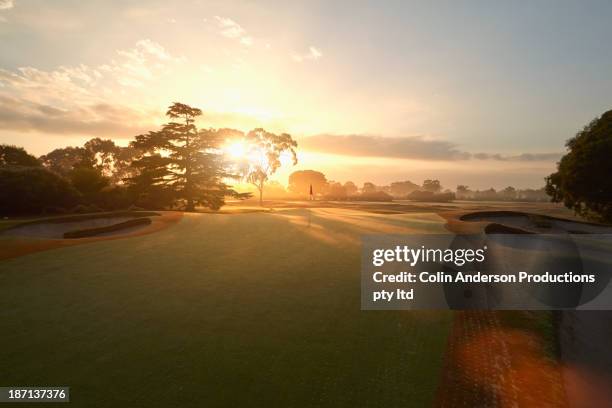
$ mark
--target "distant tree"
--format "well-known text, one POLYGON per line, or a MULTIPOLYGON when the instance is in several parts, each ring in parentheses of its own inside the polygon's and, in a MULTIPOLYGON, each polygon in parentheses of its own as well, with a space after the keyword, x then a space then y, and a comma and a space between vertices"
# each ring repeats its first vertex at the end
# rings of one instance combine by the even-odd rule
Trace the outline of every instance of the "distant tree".
POLYGON ((539 189, 526 189, 517 191, 517 198, 528 201, 538 201, 543 202, 550 201, 550 197, 547 195, 545 186, 539 189))
POLYGON ((266 193, 267 197, 278 198, 285 198, 287 194, 287 192, 284 186, 279 182, 275 180, 270 180, 272 181, 268 181, 266 188, 266 193))
POLYGON ((435 180, 427 179, 428 180, 424 180, 422 187, 423 191, 428 191, 433 193, 437 193, 441 191, 442 187, 439 180, 435 180))
POLYGON ((3 198, 0 202, 0 215, 39 214, 45 212, 53 212, 70 208, 79 202, 80 198, 79 194, 72 186, 70 182, 57 174, 39 166, 34 167, 14 166, 0 166, 0 190, 3 198))
POLYGON ((37 158, 27 153, 25 149, 16 146, 4 144, 0 144, 0 166, 12 165, 19 166, 34 167, 42 165, 37 158))
POLYGON ((481 190, 478 190, 474 192, 474 198, 478 200, 496 200, 498 197, 496 190, 493 188, 488 188, 490 189, 479 191, 481 190))
POLYGON ((612 168, 612 109, 594 120, 572 138, 568 140, 566 144, 568 151, 561 159, 557 167, 557 171, 546 178, 546 191, 555 202, 563 202, 565 206, 573 210, 580 215, 608 222, 612 222, 612 168))
POLYGON ((462 199, 469 198, 472 192, 471 191, 467 185, 458 185, 456 188, 456 194, 457 198, 462 199))
POLYGON ((251 131, 245 136, 246 146, 248 150, 247 155, 250 159, 244 172, 246 180, 257 188, 259 195, 259 205, 263 206, 263 193, 264 187, 270 176, 282 165, 281 158, 282 154, 288 154, 291 158, 293 165, 297 165, 297 157, 296 153, 297 143, 289 134, 285 133, 279 135, 266 131, 260 127, 251 131))
POLYGON ((517 191, 514 187, 510 186, 509 186, 501 190, 498 194, 502 197, 500 198, 506 199, 513 200, 517 198, 517 191))
POLYGON ((143 194, 171 197, 175 202, 184 200, 186 210, 193 211, 196 204, 216 209, 223 205, 225 196, 241 196, 227 186, 222 180, 233 175, 227 173, 219 149, 222 142, 217 132, 212 130, 198 130, 195 123, 196 118, 202 114, 201 110, 182 103, 173 103, 165 114, 172 120, 157 131, 153 131, 137 136, 130 146, 144 152, 139 159, 133 161, 132 165, 138 171, 127 180, 133 188, 143 194))
POLYGON ((351 181, 347 181, 344 185, 344 188, 346 192, 347 196, 352 196, 358 193, 358 188, 355 184, 355 183, 351 181))
POLYGON ((337 182, 330 182, 327 191, 327 195, 326 193, 327 198, 334 200, 342 200, 346 199, 347 195, 346 189, 341 183, 337 182))
POLYGON ((400 197, 405 196, 414 191, 419 189, 418 185, 408 180, 404 181, 392 182, 390 186, 390 192, 393 196, 400 197))
POLYGON ((307 196, 310 190, 310 186, 312 185, 313 193, 316 194, 322 193, 327 190, 328 182, 324 174, 318 171, 312 170, 299 170, 301 171, 296 171, 290 174, 288 181, 288 188, 290 192, 303 196, 307 196))
POLYGON ((365 182, 363 185, 362 189, 362 193, 364 194, 368 194, 373 193, 377 191, 376 187, 377 186, 370 182, 365 182))

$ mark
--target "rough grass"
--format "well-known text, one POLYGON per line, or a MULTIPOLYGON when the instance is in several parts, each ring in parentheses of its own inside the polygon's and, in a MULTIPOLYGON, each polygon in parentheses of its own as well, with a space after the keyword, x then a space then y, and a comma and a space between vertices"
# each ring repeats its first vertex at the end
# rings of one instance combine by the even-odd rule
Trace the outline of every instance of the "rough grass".
POLYGON ((73 407, 229 407, 233 406, 264 407, 368 407, 429 406, 433 401, 452 315, 448 312, 360 311, 360 234, 394 230, 443 232, 443 221, 422 215, 411 222, 407 216, 364 215, 298 210, 280 214, 261 213, 228 215, 187 214, 179 224, 155 234, 52 250, 0 262, 0 383, 7 385, 70 385, 73 407))

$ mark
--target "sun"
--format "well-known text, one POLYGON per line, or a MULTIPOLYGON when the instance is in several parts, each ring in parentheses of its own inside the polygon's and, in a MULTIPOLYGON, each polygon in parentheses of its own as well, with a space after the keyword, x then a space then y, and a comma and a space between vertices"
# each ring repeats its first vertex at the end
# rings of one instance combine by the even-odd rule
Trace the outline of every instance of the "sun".
POLYGON ((264 150, 254 145, 249 143, 245 140, 234 140, 236 139, 227 141, 227 142, 222 149, 227 156, 233 161, 237 163, 246 164, 253 167, 266 168, 268 164, 268 159, 264 150))
POLYGON ((226 145, 224 149, 229 156, 235 159, 241 159, 246 157, 247 153, 247 147, 245 142, 241 140, 237 141, 234 141, 227 145, 226 145))

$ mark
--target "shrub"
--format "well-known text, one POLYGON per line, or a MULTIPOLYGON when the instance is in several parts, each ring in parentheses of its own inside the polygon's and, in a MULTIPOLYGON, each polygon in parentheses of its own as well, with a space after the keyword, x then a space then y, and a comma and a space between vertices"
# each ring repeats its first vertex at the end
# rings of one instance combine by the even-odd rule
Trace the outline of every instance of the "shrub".
POLYGON ((126 187, 116 186, 105 188, 89 197, 91 203, 100 207, 108 211, 115 211, 130 208, 134 201, 133 197, 126 187))
POLYGON ((60 176, 44 168, 40 167, 2 166, 0 170, 0 191, 2 195, 0 202, 0 214, 7 215, 41 214, 45 208, 56 207, 70 208, 79 202, 81 196, 68 181, 60 176))

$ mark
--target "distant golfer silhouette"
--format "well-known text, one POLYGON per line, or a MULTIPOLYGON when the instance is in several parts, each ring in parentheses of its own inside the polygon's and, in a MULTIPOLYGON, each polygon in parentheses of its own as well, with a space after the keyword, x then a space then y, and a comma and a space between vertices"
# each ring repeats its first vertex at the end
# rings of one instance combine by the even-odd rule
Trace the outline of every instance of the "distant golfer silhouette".
POLYGON ((312 184, 310 184, 309 191, 310 202, 311 201, 315 200, 314 199, 313 193, 313 189, 312 184))

